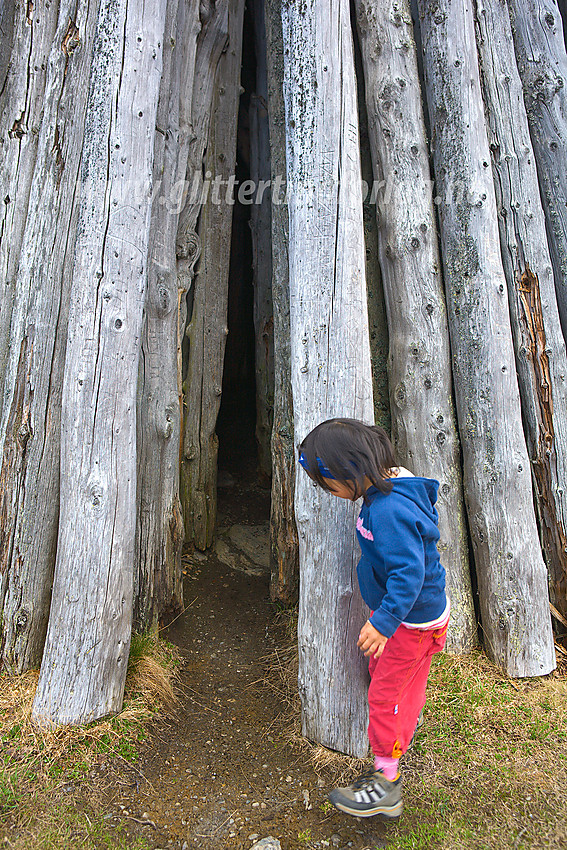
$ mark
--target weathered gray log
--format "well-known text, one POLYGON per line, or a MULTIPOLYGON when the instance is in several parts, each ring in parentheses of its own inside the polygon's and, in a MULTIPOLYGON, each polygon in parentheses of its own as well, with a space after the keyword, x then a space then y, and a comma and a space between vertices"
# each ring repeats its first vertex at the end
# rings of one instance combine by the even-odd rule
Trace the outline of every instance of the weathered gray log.
POLYGON ((556 300, 552 266, 546 235, 545 219, 540 198, 538 179, 519 74, 516 65, 507 4, 476 0, 477 39, 481 64, 483 89, 494 174, 503 263, 507 281, 523 416, 536 493, 536 506, 539 516, 541 541, 551 580, 552 601, 563 614, 567 615, 567 400, 567 359, 556 300))
POLYGON ((136 511, 136 388, 148 255, 151 208, 150 197, 156 118, 161 73, 166 0, 137 4, 124 1, 100 4, 93 50, 82 157, 77 193, 80 199, 62 397, 61 430, 61 495, 57 557, 47 637, 32 713, 34 721, 43 726, 84 723, 117 711, 121 708, 130 642, 136 511))
MULTIPOLYGON (((203 159, 208 140, 217 67, 228 38, 229 12, 228 0, 220 2, 200 4, 201 31, 198 38, 192 98, 190 103, 182 104, 182 122, 188 130, 187 171, 180 200, 181 210, 176 241, 178 290, 189 294, 180 298, 178 323, 179 331, 178 351, 181 360, 186 329, 188 297, 192 308, 194 296, 193 281, 196 264, 201 254, 201 243, 197 230, 197 223, 204 202, 203 171, 203 159)), ((189 380, 197 387, 203 366, 202 353, 195 350, 189 354, 189 364, 181 363, 178 369, 180 374, 191 373, 182 381, 183 413, 181 425, 180 487, 185 533, 187 542, 195 540, 195 513, 202 517, 202 500, 199 494, 195 494, 191 477, 193 438, 198 439, 198 434, 194 434, 194 418, 187 435, 186 408, 192 417, 196 416, 195 399, 189 402, 187 398, 189 380), (189 448, 185 442, 189 436, 189 448)))
POLYGON ((4 404, 1 426, 0 551, 2 622, 2 662, 17 673, 39 665, 46 632, 55 558, 59 504, 60 412, 73 249, 77 215, 75 187, 83 140, 84 120, 95 19, 86 6, 63 3, 60 7, 50 6, 43 9, 40 26, 25 19, 25 7, 18 6, 18 18, 2 113, 1 192, 4 214, 0 227, 2 278, 2 315, 10 326, 4 327, 2 344, 6 344, 0 382, 4 404), (30 77, 21 67, 30 61, 36 70, 30 77), (16 115, 19 120, 19 132, 12 132, 16 115), (17 89, 23 73, 23 90, 17 89), (20 52, 27 45, 32 54, 20 52))
POLYGON ((199 268, 194 283, 192 313, 186 329, 189 340, 189 359, 185 395, 184 465, 185 515, 187 537, 201 550, 212 544, 216 518, 216 487, 218 440, 215 430, 222 392, 222 376, 227 327, 228 280, 233 206, 225 200, 234 173, 236 156, 237 111, 240 92, 240 78, 244 0, 230 0, 228 20, 228 46, 219 61, 204 166, 211 179, 208 195, 199 219, 199 236, 202 247, 199 268))
POLYGON ((553 266, 558 306, 564 335, 567 339, 567 61, 561 16, 555 0, 532 0, 528 4, 522 0, 508 0, 518 67, 522 83, 532 142, 537 164, 540 189, 546 220, 549 245, 553 266))
POLYGON ((268 97, 271 162, 272 294, 274 326, 274 417, 271 440, 272 466, 271 514, 270 521, 271 599, 291 606, 298 601, 299 581, 299 557, 298 538, 294 507, 295 481, 295 459, 292 391, 291 386, 291 342, 289 304, 288 236, 289 232, 288 209, 285 200, 286 162, 285 111, 282 86, 283 76, 283 56, 281 0, 265 0, 265 13, 267 44, 268 97))
MULTIPOLYGON (((284 75, 289 199, 289 256, 292 380, 296 440, 300 440, 319 422, 333 416, 345 416, 373 422, 372 384, 368 327, 357 106, 352 38, 348 2, 294 2, 283 4, 284 75)), ((366 664, 355 643, 367 613, 358 592, 355 570, 359 555, 354 534, 357 507, 317 490, 302 470, 296 479, 295 510, 299 533, 301 574, 298 632, 299 648, 299 680, 303 735, 327 746, 359 757, 367 754, 366 664)))
POLYGON ((368 115, 366 110, 363 62, 356 27, 353 32, 359 125, 361 168, 363 183, 363 215, 366 259, 365 268, 367 291, 368 317, 372 374, 375 423, 391 434, 391 420, 388 375, 388 332, 386 308, 379 260, 378 237, 378 227, 376 211, 377 198, 384 194, 384 185, 379 181, 374 180, 369 137, 368 115))
POLYGON ((389 375, 393 441, 400 461, 415 473, 440 480, 438 507, 441 537, 438 546, 447 574, 447 586, 453 609, 447 647, 456 652, 467 652, 477 641, 476 624, 471 585, 459 444, 453 399, 449 337, 430 179, 428 146, 425 129, 412 20, 408 0, 355 0, 357 26, 362 47, 369 129, 375 180, 384 185, 384 194, 377 197, 376 208, 379 224, 379 251, 388 316, 389 348, 389 375))
MULTIPOLYGON (((8 1, 1 17, 7 31, 1 35, 2 55, 8 59, 7 66, 0 66, 0 185, 2 192, 0 211, 0 280, 2 284, 0 303, 0 387, 6 377, 13 386, 20 345, 14 337, 12 310, 16 302, 22 302, 15 284, 31 192, 38 146, 40 139, 37 129, 40 120, 48 72, 48 62, 57 33, 59 51, 64 53, 67 42, 63 37, 66 30, 61 33, 61 19, 56 5, 51 4, 42 11, 41 18, 35 17, 33 5, 25 3, 14 4, 8 1)), ((74 26, 75 4, 62 3, 61 13, 67 13, 66 29, 74 26)), ((9 389, 0 394, 0 415, 5 404, 10 405, 11 393, 9 389)), ((66 55, 60 58, 63 63, 66 59, 66 55)))
POLYGON ((476 51, 472 3, 467 0, 419 1, 435 173, 440 197, 441 242, 453 360, 453 373, 464 468, 464 488, 478 580, 482 622, 486 647, 493 659, 514 677, 546 674, 555 667, 546 573, 538 537, 532 497, 530 463, 523 434, 505 278, 501 260, 495 198, 476 51))
POLYGON ((274 392, 274 364, 273 313, 271 289, 272 273, 271 238, 270 153, 268 111, 267 54, 264 12, 264 0, 255 0, 253 8, 256 66, 256 86, 250 100, 250 177, 257 189, 250 210, 250 224, 252 239, 254 286, 255 368, 256 382, 256 434, 259 470, 266 480, 270 480, 272 472, 271 449, 271 435, 273 420, 274 392))
POLYGON ((147 289, 138 382, 138 517, 136 533, 135 564, 134 621, 137 630, 149 629, 161 617, 182 607, 181 553, 184 535, 179 489, 180 430, 182 407, 181 377, 178 360, 178 320, 180 300, 185 297, 185 289, 178 290, 176 239, 180 208, 176 190, 186 175, 190 127, 187 121, 180 121, 181 103, 185 112, 192 96, 195 66, 197 36, 200 30, 198 0, 169 0, 164 41, 164 64, 157 115, 153 173, 153 200, 147 289))

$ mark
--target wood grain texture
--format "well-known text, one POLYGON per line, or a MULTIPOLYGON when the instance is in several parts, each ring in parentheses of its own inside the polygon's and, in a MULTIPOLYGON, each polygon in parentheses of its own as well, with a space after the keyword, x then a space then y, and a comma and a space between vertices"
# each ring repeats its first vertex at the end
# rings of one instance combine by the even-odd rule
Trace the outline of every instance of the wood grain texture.
POLYGON ((155 132, 166 10, 165 0, 134 4, 121 0, 105 0, 99 7, 90 76, 81 167, 77 189, 80 199, 77 236, 75 247, 61 413, 61 501, 57 555, 48 631, 31 717, 42 726, 85 723, 121 709, 130 642, 136 511, 136 388, 148 255, 151 209, 150 198, 155 132))
POLYGON ((567 359, 556 299, 552 266, 546 235, 545 218, 540 198, 537 172, 519 74, 516 65, 508 8, 505 3, 476 0, 477 37, 494 177, 503 263, 507 281, 523 416, 533 474, 542 545, 551 580, 550 585, 554 604, 563 614, 567 614, 567 504, 565 491, 567 480, 567 359))
POLYGON ((355 0, 356 18, 362 50, 370 138, 375 180, 384 184, 385 192, 377 200, 376 209, 379 225, 379 251, 388 318, 390 403, 392 419, 392 438, 401 463, 416 474, 440 480, 438 510, 441 537, 438 546, 447 574, 447 586, 453 609, 447 647, 456 652, 468 651, 477 641, 475 616, 472 596, 459 444, 453 399, 449 336, 429 171, 429 158, 409 1, 403 0, 355 0))
POLYGON ((271 515, 270 519, 271 599, 291 606, 298 601, 299 585, 299 548, 294 506, 295 482, 295 458, 292 390, 291 385, 291 350, 288 247, 289 233, 288 209, 285 200, 286 162, 285 111, 283 96, 283 56, 281 0, 265 0, 265 12, 267 47, 268 99, 271 163, 272 296, 274 327, 274 417, 271 441, 272 466, 271 515))
MULTIPOLYGON (((212 185, 199 220, 199 235, 202 251, 194 287, 192 313, 187 328, 189 343, 189 359, 185 395, 186 413, 184 427, 184 503, 187 537, 201 550, 212 544, 216 520, 216 493, 218 438, 215 432, 222 391, 222 379, 227 326, 228 283, 232 222, 232 205, 223 202, 220 190, 216 196, 212 185)), ((219 59, 204 163, 205 173, 222 180, 224 187, 234 173, 236 153, 237 110, 240 93, 240 77, 244 0, 230 0, 228 10, 228 46, 219 59)))
MULTIPOLYGON (((317 423, 333 416, 346 416, 373 423, 373 407, 366 293, 358 123, 352 37, 347 0, 305 3, 292 1, 282 5, 289 209, 289 255, 292 383, 296 442, 300 441, 317 423)), ((299 689, 301 698, 303 735, 327 746, 358 757, 367 754, 366 661, 355 645, 367 612, 358 592, 355 570, 359 555, 355 537, 356 506, 317 490, 302 470, 296 478, 295 511, 299 534, 301 575, 298 631, 299 649, 299 689)))
POLYGON ((485 646, 492 657, 511 676, 542 675, 555 667, 546 573, 539 541, 533 504, 530 463, 524 439, 505 278, 501 260, 496 205, 480 84, 472 0, 446 0, 442 3, 420 0, 419 4, 435 172, 440 199, 439 210, 446 295, 453 359, 453 374, 463 458, 465 495, 478 582, 485 646))
POLYGON ((532 0, 528 3, 517 0, 508 0, 518 67, 522 83, 533 148, 536 158, 541 197, 546 218, 549 245, 553 266, 557 299, 564 337, 567 338, 567 84, 567 60, 561 15, 555 0, 532 0))
POLYGON ((96 18, 85 3, 70 2, 36 9, 42 19, 21 22, 25 33, 15 29, 12 55, 3 96, 2 125, 3 153, 0 168, 4 218, 0 226, 3 321, 8 323, 1 343, 6 345, 1 382, 4 405, 0 427, 1 463, 0 512, 2 628, 2 662, 16 673, 39 665, 46 632, 55 559, 59 505, 60 409, 73 255, 78 209, 75 189, 84 135, 84 116, 96 18), (20 62, 34 62, 34 75, 21 77, 20 62), (20 131, 12 133, 14 111, 22 107, 20 131), (25 43, 31 53, 20 54, 25 43), (16 87, 24 79, 23 90, 16 87))
POLYGON ((180 488, 186 541, 206 545, 207 535, 206 527, 207 515, 205 497, 199 488, 198 473, 200 458, 200 417, 201 405, 199 391, 200 376, 204 367, 203 335, 195 330, 199 308, 194 279, 196 265, 201 255, 202 245, 197 228, 203 205, 203 161, 209 137, 209 128, 213 106, 213 96, 218 65, 229 36, 229 9, 228 0, 217 3, 200 3, 201 32, 198 37, 192 98, 190 103, 182 104, 182 123, 187 129, 187 168, 185 180, 188 190, 182 197, 183 204, 179 220, 176 242, 178 289, 183 294, 180 299, 178 316, 180 364, 179 370, 182 376, 183 412, 181 431, 180 488), (188 325, 188 299, 190 305, 188 325), (191 324, 195 312, 195 324, 191 324))
POLYGON ((272 292, 271 203, 270 139, 269 135, 267 61, 264 0, 255 0, 253 8, 256 67, 256 88, 250 99, 250 177, 257 189, 250 210, 250 224, 252 239, 254 286, 254 305, 253 312, 256 344, 255 349, 256 400, 256 434, 259 470, 266 480, 270 479, 272 470, 271 445, 274 399, 274 349, 272 292))
POLYGON ((136 530, 135 561, 134 623, 137 630, 146 630, 166 615, 180 610, 182 605, 181 553, 184 535, 179 489, 179 464, 182 406, 181 378, 178 361, 178 322, 179 302, 185 295, 185 289, 179 290, 177 270, 176 237, 180 211, 178 187, 186 179, 189 127, 181 121, 181 105, 192 99, 197 39, 200 29, 198 0, 171 0, 168 4, 164 48, 164 63, 156 123, 153 172, 154 193, 150 234, 150 257, 138 381, 138 464, 137 487, 138 521, 136 530))

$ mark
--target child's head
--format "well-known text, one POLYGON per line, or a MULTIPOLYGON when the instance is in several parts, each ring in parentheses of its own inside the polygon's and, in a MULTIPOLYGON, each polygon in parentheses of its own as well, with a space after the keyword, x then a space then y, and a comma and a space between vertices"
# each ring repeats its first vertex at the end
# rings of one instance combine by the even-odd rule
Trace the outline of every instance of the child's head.
POLYGON ((299 447, 300 461, 314 482, 329 492, 345 497, 345 491, 353 500, 365 494, 370 482, 384 492, 390 492, 392 485, 389 479, 390 471, 396 464, 393 447, 383 428, 367 425, 357 420, 337 418, 322 422, 308 434, 299 447))

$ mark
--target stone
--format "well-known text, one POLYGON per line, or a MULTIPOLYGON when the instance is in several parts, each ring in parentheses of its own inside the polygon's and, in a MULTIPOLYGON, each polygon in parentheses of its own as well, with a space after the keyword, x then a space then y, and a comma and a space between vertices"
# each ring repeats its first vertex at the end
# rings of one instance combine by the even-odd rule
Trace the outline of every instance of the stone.
POLYGON ((266 571, 264 567, 256 565, 251 561, 241 552, 229 546, 225 540, 218 538, 215 543, 215 552, 219 560, 231 568, 250 575, 260 576, 264 575, 266 571))
POLYGON ((277 839, 270 836, 267 836, 254 844, 249 850, 282 850, 280 841, 277 839))
POLYGON ((265 524, 256 526, 240 525, 233 525, 229 531, 229 537, 232 543, 242 552, 255 564, 262 567, 268 572, 270 564, 270 546, 269 523, 265 524))

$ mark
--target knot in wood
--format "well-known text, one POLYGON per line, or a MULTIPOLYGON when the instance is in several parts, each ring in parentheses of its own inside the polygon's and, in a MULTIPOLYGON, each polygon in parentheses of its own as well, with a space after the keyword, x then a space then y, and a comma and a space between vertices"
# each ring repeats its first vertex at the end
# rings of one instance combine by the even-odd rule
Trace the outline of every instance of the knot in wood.
POLYGON ((431 388, 432 384, 432 381, 428 378, 426 378, 424 382, 424 385, 426 389, 427 389, 431 388))
POLYGON ((89 499, 91 504, 93 508, 100 508, 103 500, 104 491, 100 484, 93 484, 90 488, 89 495, 89 499))
POLYGON ((436 441, 439 446, 443 445, 446 439, 446 435, 443 431, 439 431, 436 436, 436 441))
POLYGON ((23 422, 19 429, 17 437, 19 442, 22 446, 25 446, 32 434, 30 427, 28 422, 23 422))
POLYGON ((29 613, 25 609, 21 609, 15 616, 15 620, 14 620, 16 632, 20 632, 25 628, 29 620, 29 613))
POLYGON ((394 394, 394 398, 397 405, 401 408, 405 407, 406 403, 406 389, 404 384, 400 383, 396 388, 394 394))

